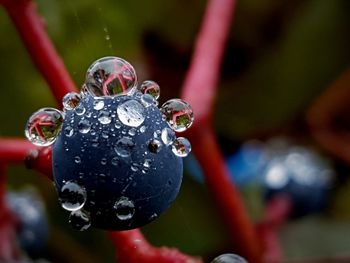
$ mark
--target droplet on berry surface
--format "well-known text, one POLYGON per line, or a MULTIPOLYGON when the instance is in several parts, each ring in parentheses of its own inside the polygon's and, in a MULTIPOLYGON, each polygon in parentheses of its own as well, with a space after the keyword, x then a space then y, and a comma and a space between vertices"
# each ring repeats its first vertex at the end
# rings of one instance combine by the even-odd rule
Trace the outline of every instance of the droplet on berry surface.
POLYGON ((161 142, 160 141, 156 139, 152 139, 148 144, 148 148, 150 152, 154 153, 158 153, 160 150, 162 146, 161 142))
POLYGON ((149 94, 145 94, 141 96, 141 101, 144 106, 147 107, 154 105, 156 106, 158 103, 156 99, 152 96, 149 94))
POLYGON ((148 94, 155 98, 156 100, 159 98, 160 94, 160 89, 159 85, 155 82, 150 80, 143 81, 139 88, 139 91, 144 94, 148 94))
POLYGON ((36 145, 41 146, 47 146, 53 144, 61 130, 62 125, 64 118, 62 112, 53 108, 43 108, 32 114, 27 123, 25 130, 25 134, 29 141, 36 145))
POLYGON ((123 59, 116 57, 105 57, 95 61, 89 68, 87 71, 85 84, 88 90, 92 95, 96 97, 107 96, 113 96, 117 95, 126 94, 132 90, 133 88, 137 86, 137 78, 136 73, 132 65, 123 59))
POLYGON ((217 257, 213 260, 212 259, 211 263, 248 263, 245 259, 235 254, 234 254, 226 253, 228 254, 223 254, 217 257))
POLYGON ((91 124, 88 120, 84 119, 83 119, 79 122, 78 126, 79 132, 85 134, 89 132, 91 128, 91 124))
POLYGON ((74 92, 69 92, 71 93, 67 93, 63 98, 62 103, 65 110, 72 110, 77 107, 80 103, 81 99, 81 95, 74 92))
POLYGON ((161 133, 161 138, 164 144, 167 146, 172 144, 176 138, 175 132, 172 130, 168 128, 164 128, 161 133))
POLYGON ((115 152, 121 157, 129 157, 133 148, 135 145, 133 141, 130 137, 122 137, 122 138, 118 140, 114 148, 115 152))
POLYGON ((175 140, 172 145, 172 150, 175 155, 179 157, 186 157, 191 151, 191 145, 189 141, 185 138, 184 137, 180 137, 176 139, 175 140))
POLYGON ((111 116, 110 112, 106 111, 101 111, 98 116, 98 119, 101 124, 107 124, 111 123, 111 116))
POLYGON ((75 211, 81 209, 84 205, 86 201, 87 197, 86 190, 81 186, 74 182, 70 181, 69 181, 65 183, 61 189, 59 196, 62 208, 69 211, 75 211))
POLYGON ((135 212, 135 207, 133 202, 126 197, 120 197, 116 202, 114 206, 115 211, 118 219, 123 221, 128 220, 130 220, 133 216, 135 212))
POLYGON ((96 110, 100 110, 104 108, 104 101, 102 100, 94 100, 93 104, 93 108, 96 110))
POLYGON ((84 231, 88 229, 91 225, 91 222, 89 214, 85 211, 81 210, 75 210, 77 211, 72 211, 69 217, 69 222, 73 228, 80 231, 84 231))
POLYGON ((143 106, 137 101, 132 99, 133 100, 129 100, 117 106, 117 114, 120 121, 127 126, 136 127, 140 126, 144 121, 145 117, 145 110, 143 106))
POLYGON ((76 114, 79 115, 83 115, 86 111, 85 107, 81 104, 79 104, 75 109, 76 114))
POLYGON ((184 101, 180 99, 171 99, 164 103, 161 108, 161 112, 163 113, 165 119, 168 123, 168 124, 174 131, 178 132, 182 132, 189 128, 193 123, 194 119, 193 111, 190 105, 184 101))

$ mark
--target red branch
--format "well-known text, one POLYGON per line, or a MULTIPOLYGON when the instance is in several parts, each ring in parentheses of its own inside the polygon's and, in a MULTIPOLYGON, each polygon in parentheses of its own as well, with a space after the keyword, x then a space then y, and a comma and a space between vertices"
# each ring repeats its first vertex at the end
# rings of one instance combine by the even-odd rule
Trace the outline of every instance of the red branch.
POLYGON ((155 263, 153 262, 162 263, 202 263, 202 259, 188 256, 183 254, 176 249, 172 249, 165 247, 156 248, 150 245, 139 230, 137 229, 133 230, 120 232, 114 231, 110 231, 109 235, 114 244, 117 249, 117 256, 118 262, 123 263, 136 263, 140 262, 145 263, 155 263))
POLYGON ((69 92, 75 91, 75 85, 65 68, 63 62, 57 53, 52 43, 45 30, 44 25, 40 17, 36 11, 36 6, 32 1, 26 0, 0 0, 0 2, 5 8, 17 29, 34 63, 42 74, 49 86, 57 102, 60 104, 64 95, 69 92))
POLYGON ((253 227, 247 215, 236 187, 231 183, 229 173, 226 167, 213 130, 211 124, 215 95, 219 77, 221 64, 226 41, 229 32, 230 24, 236 1, 232 0, 210 0, 207 6, 201 29, 198 35, 191 64, 184 83, 181 97, 192 105, 196 118, 194 126, 188 135, 193 145, 193 149, 206 177, 207 184, 213 195, 220 212, 228 227, 230 235, 235 244, 239 248, 238 253, 245 257, 250 262, 262 262, 260 246, 253 227))
POLYGON ((36 148, 33 144, 26 140, 22 139, 13 139, 15 138, 8 139, 0 138, 0 163, 7 163, 5 164, 14 163, 22 163, 24 162, 27 155, 30 150, 36 149, 36 148))

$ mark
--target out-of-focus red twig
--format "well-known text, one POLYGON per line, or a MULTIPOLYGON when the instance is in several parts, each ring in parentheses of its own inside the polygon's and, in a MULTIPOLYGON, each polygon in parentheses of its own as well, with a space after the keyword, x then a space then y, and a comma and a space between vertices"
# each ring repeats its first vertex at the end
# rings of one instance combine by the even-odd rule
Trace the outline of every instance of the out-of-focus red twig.
POLYGON ((182 92, 182 98, 191 104, 195 113, 196 118, 194 126, 188 134, 193 145, 193 150, 204 171, 208 187, 211 191, 214 198, 228 227, 230 236, 238 249, 238 253, 245 257, 250 262, 258 263, 262 261, 260 245, 255 233, 254 228, 246 213, 237 189, 231 182, 229 178, 229 173, 226 167, 211 124, 215 95, 218 82, 223 54, 231 22, 232 16, 236 2, 235 0, 209 0, 201 28, 196 41, 195 48, 190 67, 185 79, 182 92))
POLYGON ((16 241, 16 221, 13 217, 12 214, 8 208, 5 201, 6 181, 6 165, 0 162, 0 262, 18 262, 20 255, 20 251, 16 241))
POLYGON ((28 152, 31 150, 36 149, 36 148, 33 144, 28 141, 23 139, 11 138, 7 139, 3 138, 0 138, 0 163, 4 163, 8 164, 13 163, 23 163, 23 162, 27 156, 28 152))
MULTIPOLYGON (((30 0, 0 0, 0 4, 4 6, 12 19, 26 47, 30 54, 32 59, 45 78, 57 102, 60 103, 64 95, 68 92, 75 91, 75 86, 61 59, 56 52, 52 43, 46 32, 40 17, 37 13, 34 3, 30 0)), ((122 233, 115 232, 110 234, 115 245, 120 259, 132 259, 136 256, 136 261, 123 261, 126 262, 158 262, 181 263, 200 263, 200 259, 191 257, 184 254, 175 249, 163 248, 156 248, 150 245, 145 239, 139 229, 122 233), (142 241, 140 246, 136 245, 140 241, 142 241)), ((27 167, 37 170, 45 174, 52 180, 52 153, 50 147, 39 149, 30 149, 27 142, 16 140, 11 141, 6 141, 6 145, 0 146, 0 155, 2 148, 5 159, 6 151, 13 151, 13 157, 6 159, 9 162, 13 162, 15 156, 17 161, 25 159, 27 167), (14 150, 18 146, 18 150, 14 150)))
POLYGON ((156 248, 150 245, 138 229, 133 230, 120 232, 114 231, 110 231, 109 235, 117 248, 117 254, 118 262, 123 263, 136 263, 140 262, 145 263, 155 263, 153 262, 162 263, 202 263, 202 260, 199 258, 192 257, 185 255, 176 249, 164 247, 156 248))
POLYGON ((32 60, 39 70, 47 82, 57 102, 60 103, 64 95, 67 93, 75 90, 75 86, 60 57, 57 53, 45 30, 43 22, 36 10, 35 3, 29 0, 0 0, 0 4, 2 4, 11 18, 19 33, 30 55, 32 60))
POLYGON ((291 199, 287 195, 280 194, 271 199, 268 203, 265 209, 265 213, 264 217, 261 221, 257 226, 257 232, 261 239, 264 247, 264 262, 271 263, 278 263, 283 262, 283 255, 282 251, 278 237, 279 230, 289 217, 291 213, 293 208, 291 199))
POLYGON ((337 125, 337 117, 343 115, 348 114, 349 110, 350 92, 350 69, 348 69, 325 90, 325 92, 318 97, 307 112, 307 119, 311 132, 318 143, 330 152, 342 160, 350 164, 350 140, 349 131, 341 130, 337 125))

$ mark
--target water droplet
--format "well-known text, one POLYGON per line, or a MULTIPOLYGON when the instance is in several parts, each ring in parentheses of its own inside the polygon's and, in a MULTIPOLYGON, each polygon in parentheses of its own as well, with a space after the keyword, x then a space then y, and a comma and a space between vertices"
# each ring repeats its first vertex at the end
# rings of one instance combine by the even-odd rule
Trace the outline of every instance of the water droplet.
POLYGON ((79 132, 85 134, 89 132, 91 128, 91 124, 88 120, 84 119, 80 121, 78 125, 79 132))
POLYGON ((121 124, 119 122, 115 122, 115 127, 116 129, 120 129, 121 128, 121 124))
POLYGON ((151 221, 152 221, 158 217, 158 215, 159 214, 155 213, 151 215, 149 219, 151 221))
POLYGON ((149 151, 153 153, 158 153, 160 150, 162 146, 161 142, 160 141, 156 139, 153 139, 149 142, 148 147, 149 151))
POLYGON ((73 228, 79 231, 84 231, 88 229, 91 225, 91 222, 89 213, 85 211, 79 210, 75 211, 72 211, 69 217, 69 222, 73 228))
POLYGON ((231 254, 227 253, 228 254, 223 254, 217 257, 209 263, 248 263, 245 259, 235 254, 231 254))
POLYGON ((176 139, 175 140, 172 145, 172 150, 175 155, 179 157, 185 157, 190 153, 191 149, 191 145, 189 141, 185 138, 184 137, 180 137, 176 139))
POLYGON ((79 156, 75 156, 74 159, 75 163, 80 164, 81 162, 81 158, 79 156))
POLYGON ((131 128, 128 132, 128 133, 130 136, 134 136, 136 133, 136 129, 135 128, 131 128))
POLYGON ((76 114, 79 115, 83 115, 84 114, 86 110, 84 106, 80 103, 75 109, 76 114))
POLYGON ((116 215, 118 219, 123 221, 128 220, 130 220, 133 216, 135 212, 135 207, 133 202, 126 197, 120 197, 116 202, 114 206, 115 212, 116 210, 116 215))
POLYGON ((122 137, 124 138, 119 139, 116 144, 114 148, 115 151, 119 156, 124 157, 129 157, 134 146, 134 143, 131 138, 127 137, 122 137))
POLYGON ((111 121, 110 113, 106 111, 101 111, 99 114, 98 119, 101 124, 109 124, 111 121))
POLYGON ((150 168, 152 161, 149 159, 145 159, 143 166, 146 168, 150 168))
POLYGON ((120 58, 116 57, 104 57, 94 62, 88 69, 85 82, 88 90, 92 95, 96 97, 107 96, 113 96, 121 94, 126 94, 130 91, 137 86, 137 78, 136 73, 133 67, 126 61, 120 58))
POLYGON ((59 196, 62 207, 66 210, 71 211, 75 211, 80 209, 84 206, 87 197, 85 189, 77 184, 77 183, 71 181, 67 181, 61 189, 59 196))
POLYGON ((96 110, 102 110, 100 109, 104 108, 104 101, 102 100, 95 99, 97 100, 94 100, 93 104, 93 108, 96 110))
POLYGON ((79 105, 81 100, 81 96, 78 94, 74 92, 69 92, 71 93, 68 93, 64 96, 62 101, 64 109, 67 110, 71 110, 75 108, 79 105))
POLYGON ((65 136, 70 137, 74 134, 74 130, 71 126, 67 126, 64 130, 64 132, 65 136))
POLYGON ((155 82, 150 80, 145 80, 141 85, 139 89, 143 94, 148 94, 155 98, 157 100, 159 98, 160 94, 160 89, 159 85, 155 82))
POLYGON ((59 111, 53 108, 44 108, 32 114, 27 123, 25 130, 25 134, 29 141, 36 145, 41 146, 47 146, 52 144, 56 139, 61 129, 64 118, 62 112, 59 111))
POLYGON ((101 160, 101 164, 104 165, 108 164, 107 163, 107 159, 106 158, 102 158, 101 160))
POLYGON ((81 93, 80 91, 81 97, 85 97, 90 95, 90 94, 85 84, 81 87, 81 93))
POLYGON ((119 165, 119 161, 118 157, 113 157, 111 160, 111 164, 115 166, 118 166, 119 165))
POLYGON ((146 125, 145 127, 144 125, 140 127, 140 132, 143 133, 146 131, 146 125))
POLYGON ((109 137, 109 133, 108 130, 103 130, 102 133, 102 137, 106 139, 110 138, 109 137))
POLYGON ((123 124, 133 127, 137 127, 141 125, 144 121, 145 117, 144 108, 140 103, 135 100, 129 100, 117 106, 117 113, 118 117, 123 124))
POLYGON ((168 128, 164 128, 161 133, 161 138, 164 144, 167 146, 172 144, 176 138, 175 132, 172 130, 168 128))
POLYGON ((143 94, 145 95, 142 95, 141 99, 141 103, 146 107, 148 107, 152 105, 157 105, 158 103, 155 99, 155 98, 148 94, 143 94))
POLYGON ((138 171, 138 165, 136 164, 132 164, 131 166, 131 170, 134 172, 138 171))
POLYGON ((194 117, 192 109, 190 105, 184 101, 180 99, 173 99, 164 103, 161 108, 161 111, 169 125, 174 131, 178 132, 182 132, 189 128, 193 123, 194 119, 194 117))

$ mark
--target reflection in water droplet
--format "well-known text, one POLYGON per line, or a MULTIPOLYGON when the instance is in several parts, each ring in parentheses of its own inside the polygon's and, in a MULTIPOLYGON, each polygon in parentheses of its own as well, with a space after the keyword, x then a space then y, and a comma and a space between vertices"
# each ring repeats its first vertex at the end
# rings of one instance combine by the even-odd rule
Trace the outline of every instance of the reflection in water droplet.
POLYGON ((124 137, 120 139, 119 139, 116 144, 114 148, 115 151, 119 156, 124 157, 129 157, 134 146, 134 143, 130 137, 124 137))
POLYGON ((245 259, 235 254, 231 254, 227 253, 228 254, 223 254, 217 257, 209 263, 248 263, 245 259))
POLYGON ((121 94, 126 94, 134 88, 137 84, 137 78, 136 73, 133 67, 126 61, 120 58, 116 57, 104 57, 94 62, 88 69, 85 82, 88 90, 92 95, 96 97, 107 96, 113 96, 121 94))
POLYGON ((59 195, 59 197, 62 207, 66 210, 71 211, 75 211, 80 209, 84 206, 87 197, 85 189, 77 184, 77 183, 71 181, 67 181, 63 186, 59 195))
POLYGON ((99 110, 103 109, 104 105, 104 101, 103 100, 99 100, 97 99, 96 100, 95 99, 93 103, 93 107, 95 110, 99 110))
POLYGON ((161 138, 164 144, 167 146, 172 144, 176 138, 175 132, 172 130, 168 128, 164 128, 161 133, 161 138))
POLYGON ((101 111, 99 114, 98 119, 101 124, 109 124, 111 121, 110 113, 107 111, 101 111))
POLYGON ((156 139, 153 139, 149 142, 148 147, 149 151, 153 153, 158 153, 160 150, 162 146, 161 142, 160 141, 156 139))
POLYGON ((78 125, 79 132, 85 134, 89 132, 91 128, 91 124, 88 120, 84 119, 80 121, 78 125))
POLYGON ((172 145, 172 150, 175 155, 179 157, 185 157, 190 153, 191 149, 191 145, 189 141, 185 138, 184 137, 180 137, 176 139, 175 140, 172 145))
POLYGON ((161 111, 169 125, 174 131, 178 132, 182 132, 189 128, 193 123, 194 119, 193 112, 191 106, 187 103, 180 99, 173 99, 164 103, 161 108, 161 111))
POLYGON ((74 229, 80 231, 84 231, 88 229, 91 225, 91 222, 89 213, 85 211, 79 210, 75 211, 72 211, 69 217, 69 222, 74 229))
POLYGON ((129 100, 117 106, 117 111, 118 117, 123 124, 133 127, 137 127, 143 123, 145 118, 144 108, 140 103, 135 100, 129 100))
POLYGON ((64 109, 67 110, 71 110, 75 108, 79 105, 81 100, 81 96, 78 94, 74 92, 69 92, 71 93, 68 93, 64 96, 62 101, 64 109))
POLYGON ((159 85, 155 82, 150 80, 147 80, 143 82, 139 88, 140 92, 142 92, 144 94, 148 94, 155 98, 156 99, 158 99, 160 95, 160 89, 159 85))
POLYGON ((61 129, 63 121, 63 114, 59 111, 53 108, 44 108, 32 114, 27 123, 25 130, 25 134, 29 141, 36 145, 41 146, 47 146, 52 144, 56 139, 61 129))
POLYGON ((116 215, 118 219, 123 221, 128 220, 130 220, 133 216, 135 212, 135 207, 133 202, 126 197, 120 197, 116 202, 114 206, 115 212, 116 210, 116 215))

